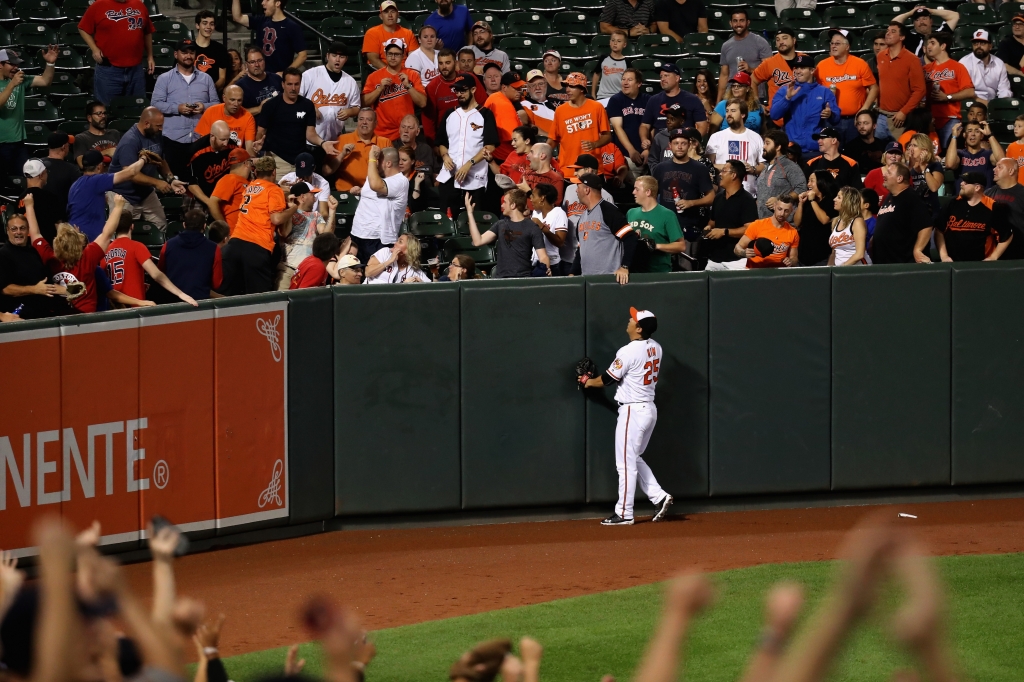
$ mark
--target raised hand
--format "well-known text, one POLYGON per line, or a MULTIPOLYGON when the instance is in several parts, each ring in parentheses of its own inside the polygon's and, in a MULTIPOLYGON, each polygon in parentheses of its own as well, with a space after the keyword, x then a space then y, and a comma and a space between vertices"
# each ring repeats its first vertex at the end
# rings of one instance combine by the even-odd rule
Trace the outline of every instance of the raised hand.
POLYGON ((295 677, 299 675, 303 669, 306 663, 305 659, 298 659, 299 644, 294 644, 289 647, 286 656, 284 671, 285 677, 295 677))
POLYGON ((170 527, 164 527, 155 533, 152 533, 152 525, 148 528, 150 532, 149 545, 154 561, 170 561, 173 557, 178 545, 181 535, 179 531, 170 527))

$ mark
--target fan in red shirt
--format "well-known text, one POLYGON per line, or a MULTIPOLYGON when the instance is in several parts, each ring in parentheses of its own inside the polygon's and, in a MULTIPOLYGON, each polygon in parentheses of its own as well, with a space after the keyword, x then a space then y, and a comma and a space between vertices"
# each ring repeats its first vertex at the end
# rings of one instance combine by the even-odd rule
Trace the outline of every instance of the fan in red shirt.
POLYGON ((327 263, 339 255, 343 242, 332 232, 327 232, 317 236, 313 241, 312 248, 312 254, 301 261, 291 280, 289 289, 298 289, 325 286, 328 276, 327 263))
POLYGON ((78 25, 79 30, 90 36, 87 42, 92 53, 92 57, 99 66, 109 66, 121 68, 128 68, 140 65, 144 51, 148 64, 148 73, 153 74, 154 62, 152 51, 152 41, 145 38, 156 31, 150 17, 146 5, 140 0, 97 0, 89 5, 78 25))
POLYGON ((534 126, 519 126, 514 129, 511 136, 511 144, 513 149, 499 166, 495 160, 490 162, 493 171, 497 174, 502 174, 511 178, 517 185, 522 181, 524 174, 530 170, 530 151, 535 142, 538 131, 534 126))
MULTIPOLYGON (((457 97, 451 88, 459 74, 456 54, 446 47, 437 53, 437 60, 439 76, 430 81, 426 88, 427 104, 423 111, 422 120, 423 132, 428 141, 433 144, 437 125, 444 117, 446 113, 458 106, 457 97)), ((475 92, 475 100, 481 105, 486 101, 487 97, 484 87, 480 86, 475 92)))
POLYGON ((194 299, 180 290, 155 264, 147 247, 131 238, 134 227, 130 213, 122 213, 116 231, 116 237, 107 250, 104 260, 106 271, 114 290, 140 301, 145 301, 146 295, 145 274, 149 274, 154 281, 179 299, 194 306, 198 305, 194 299))
POLYGON ((890 192, 884 187, 884 180, 882 176, 882 168, 895 163, 901 163, 903 159, 903 148, 898 141, 890 141, 886 147, 882 159, 883 167, 878 168, 870 170, 864 180, 864 185, 865 189, 873 189, 878 195, 880 203, 890 192))

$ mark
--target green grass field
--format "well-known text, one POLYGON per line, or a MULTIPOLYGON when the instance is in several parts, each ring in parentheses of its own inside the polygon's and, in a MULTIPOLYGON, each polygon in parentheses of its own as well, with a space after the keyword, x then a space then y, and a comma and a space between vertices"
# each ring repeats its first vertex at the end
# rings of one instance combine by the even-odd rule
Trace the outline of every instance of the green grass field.
MULTIPOLYGON (((474 643, 487 638, 533 636, 545 646, 542 673, 543 682, 595 682, 608 672, 623 682, 629 681, 661 609, 661 583, 628 589, 372 632, 379 654, 366 673, 370 682, 418 682, 447 679, 449 664, 474 643)), ((1024 554, 940 558, 938 562, 948 591, 951 639, 969 677, 987 682, 1020 681, 1024 667, 1024 554)), ((759 566, 714 574, 720 595, 715 607, 698 622, 688 643, 684 678, 709 682, 736 681, 760 632, 763 597, 771 583, 792 578, 804 584, 811 608, 823 596, 836 567, 832 561, 759 566)), ((884 594, 881 605, 850 642, 832 680, 887 680, 892 670, 908 661, 886 635, 889 617, 901 597, 894 590, 884 594)), ((244 682, 281 670, 286 649, 273 649, 225 659, 230 678, 244 682)), ((316 644, 305 644, 300 652, 307 660, 307 672, 318 674, 322 669, 316 644)))

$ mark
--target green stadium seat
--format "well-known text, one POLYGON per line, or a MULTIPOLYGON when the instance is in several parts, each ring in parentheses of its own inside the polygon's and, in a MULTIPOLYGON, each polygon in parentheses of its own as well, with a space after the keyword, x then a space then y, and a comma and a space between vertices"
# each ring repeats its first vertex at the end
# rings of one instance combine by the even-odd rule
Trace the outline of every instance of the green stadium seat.
POLYGON ((164 232, 166 241, 168 241, 182 232, 184 229, 183 223, 179 221, 172 221, 167 224, 164 232))
POLYGON ((346 191, 333 190, 331 193, 339 203, 336 210, 336 215, 341 216, 354 216, 357 208, 359 199, 358 196, 346 191))
POLYGON ((0 26, 8 28, 21 21, 20 17, 14 14, 13 9, 8 5, 6 3, 0 2, 0 26))
POLYGON ((500 49, 508 54, 510 60, 524 63, 541 59, 543 51, 542 42, 535 38, 510 36, 502 39, 500 43, 500 49))
POLYGON ((84 121, 70 121, 66 120, 57 125, 57 130, 61 131, 74 136, 88 129, 88 124, 84 121))
POLYGON ((60 7, 70 22, 76 23, 81 19, 85 12, 92 3, 93 0, 65 0, 60 7))
POLYGON ((588 38, 598 35, 599 31, 599 26, 596 18, 581 12, 566 11, 555 14, 552 20, 552 28, 556 30, 560 34, 588 38))
POLYGON ((342 15, 329 17, 320 22, 320 31, 329 37, 341 39, 347 41, 352 41, 361 40, 363 34, 365 22, 348 15, 342 15))
POLYGON ((148 97, 142 96, 123 96, 125 95, 112 98, 108 106, 108 115, 112 118, 121 118, 138 119, 143 111, 149 103, 148 97))
POLYGON ((550 18, 559 12, 566 11, 568 8, 565 2, 557 0, 519 0, 522 9, 529 12, 535 12, 545 15, 550 18))
POLYGON ((795 30, 797 44, 800 51, 804 52, 810 55, 817 55, 829 51, 821 47, 818 43, 817 39, 818 31, 813 32, 809 30, 801 29, 795 30))
POLYGON ((419 237, 449 237, 455 235, 455 227, 451 218, 447 217, 443 211, 428 211, 415 212, 408 220, 408 230, 410 234, 419 237))
POLYGON ((62 23, 68 19, 62 12, 59 6, 51 0, 18 0, 14 7, 14 14, 23 20, 31 22, 62 23))
POLYGON ((13 47, 15 44, 12 38, 10 31, 6 28, 0 25, 0 49, 4 48, 13 47))
POLYGON ((687 48, 687 52, 702 56, 720 56, 723 42, 720 37, 710 33, 692 33, 683 36, 683 45, 687 48))
POLYGON ((507 15, 519 11, 523 9, 518 0, 480 0, 473 3, 472 12, 474 16, 477 14, 488 14, 507 15))
POLYGON ((430 0, 404 0, 401 9, 402 13, 417 17, 425 17, 430 15, 436 8, 436 4, 430 0))
MULTIPOLYGON (((55 44, 59 41, 55 30, 43 23, 29 22, 23 22, 16 25, 12 33, 12 39, 16 44, 29 48, 41 49, 51 44, 55 44)), ((23 53, 21 56, 27 60, 28 55, 23 53)))
POLYGON ((550 20, 538 13, 524 12, 512 12, 506 19, 506 30, 511 34, 539 38, 545 38, 557 34, 552 28, 550 20))
POLYGON ((768 39, 773 35, 778 27, 778 21, 775 17, 768 19, 752 19, 749 24, 749 31, 762 36, 768 39))
POLYGON ((134 125, 138 123, 138 118, 134 119, 116 119, 108 120, 107 127, 110 129, 116 130, 123 134, 129 130, 134 125))
POLYGON ((60 46, 66 46, 76 48, 84 55, 88 47, 78 31, 77 22, 67 22, 58 27, 58 38, 60 46))
POLYGON ((1024 111, 1024 98, 1012 97, 1007 98, 997 98, 989 101, 988 105, 989 119, 1004 122, 1012 122, 1016 117, 1024 111))
MULTIPOLYGON (((709 8, 706 12, 709 31, 727 39, 732 32, 730 24, 730 17, 728 9, 720 8, 709 8)), ((759 11, 767 13, 766 9, 759 11)), ((751 14, 750 19, 755 19, 751 14)))
POLYGON ((713 70, 718 69, 718 61, 705 57, 684 57, 677 60, 676 64, 681 71, 693 72, 704 69, 713 70))
POLYGON ((600 0, 569 0, 569 9, 574 11, 593 12, 599 12, 604 8, 604 3, 600 0))
MULTIPOLYGON (((501 216, 490 212, 476 210, 474 214, 478 229, 482 233, 486 231, 496 222, 501 218, 501 216)), ((456 231, 459 236, 466 237, 470 235, 468 220, 468 215, 466 211, 461 211, 456 222, 456 231)))
POLYGON ((1024 2, 1004 2, 998 7, 997 14, 1000 23, 1008 23, 1015 14, 1024 13, 1024 2))
POLYGON ((599 54, 608 52, 610 43, 610 34, 600 34, 593 37, 590 42, 592 54, 599 54))
POLYGON ((640 58, 632 61, 631 66, 640 70, 644 77, 644 83, 660 83, 660 69, 663 64, 672 61, 668 59, 648 58, 640 58))
POLYGON ((55 72, 50 86, 36 90, 41 92, 56 105, 59 106, 66 97, 83 94, 76 82, 76 77, 74 72, 55 72))
POLYGON ((156 46, 154 46, 154 62, 156 76, 175 67, 175 60, 172 54, 158 54, 156 51, 156 46))
MULTIPOLYGON (((47 148, 49 135, 53 132, 49 126, 44 123, 38 122, 29 122, 26 118, 26 136, 25 143, 32 151, 47 148)), ((28 108, 26 105, 26 115, 28 108)))
POLYGON ((914 4, 909 4, 886 2, 877 4, 871 5, 868 9, 868 18, 874 26, 885 27, 892 21, 894 17, 910 10, 914 4))
POLYGON ((51 124, 55 125, 63 121, 63 117, 59 113, 54 105, 46 98, 39 97, 35 98, 27 98, 24 105, 25 109, 25 122, 51 124))
POLYGON ((181 40, 193 38, 192 32, 184 22, 173 20, 164 19, 153 22, 155 30, 154 40, 170 45, 175 44, 181 40))
POLYGON ((165 213, 169 220, 183 220, 185 197, 178 195, 171 194, 169 195, 160 195, 159 200, 164 209, 165 213))
POLYGON ((637 41, 637 46, 639 50, 644 56, 665 59, 676 59, 688 54, 686 47, 668 35, 663 34, 641 35, 637 41))
POLYGON ((849 30, 864 29, 873 25, 872 21, 863 9, 859 7, 847 5, 840 5, 827 8, 824 13, 823 18, 827 26, 831 27, 842 28, 849 30))
POLYGON ((790 8, 782 10, 779 21, 780 25, 787 26, 796 29, 801 29, 811 31, 817 31, 828 27, 827 22, 812 9, 790 8))
POLYGON ((457 255, 465 255, 473 259, 478 267, 493 267, 495 260, 495 256, 493 247, 489 245, 478 247, 473 246, 471 241, 467 241, 466 237, 448 239, 445 241, 442 252, 445 263, 450 263, 453 257, 457 255))
POLYGON ((1004 21, 993 7, 987 4, 967 3, 961 3, 954 8, 960 15, 962 23, 967 23, 977 25, 984 25, 988 26, 998 24, 1004 21))
POLYGON ((585 40, 585 38, 568 35, 559 35, 548 38, 545 42, 545 50, 553 49, 558 51, 562 57, 563 61, 567 60, 579 63, 585 62, 593 56, 590 51, 590 47, 585 40))
POLYGON ((743 7, 747 4, 745 0, 711 0, 708 7, 717 8, 722 8, 743 7))
POLYGON ((308 23, 315 23, 331 15, 335 10, 325 3, 314 1, 300 2, 292 3, 288 5, 288 10, 293 13, 300 19, 308 23))
MULTIPOLYGON (((86 66, 82 56, 74 47, 64 46, 58 47, 58 57, 54 67, 58 71, 71 71, 73 72, 91 70, 92 66, 86 66)), ((89 61, 95 63, 90 56, 89 61)))
POLYGON ((133 220, 132 240, 140 243, 147 247, 154 257, 158 257, 162 247, 165 242, 165 235, 156 225, 150 222, 141 220, 133 220))
POLYGON ((60 105, 60 112, 62 119, 74 121, 86 121, 85 106, 93 99, 92 95, 84 94, 77 96, 70 96, 63 99, 60 105))
POLYGON ((344 0, 336 6, 341 11, 348 15, 364 19, 371 17, 379 17, 379 3, 374 0, 344 0))
POLYGON ((496 40, 511 34, 505 27, 505 16, 494 14, 484 14, 482 15, 475 15, 476 19, 486 21, 491 27, 492 35, 496 40))
POLYGON ((1024 76, 1012 75, 1008 75, 1012 94, 1016 97, 1024 97, 1024 76))

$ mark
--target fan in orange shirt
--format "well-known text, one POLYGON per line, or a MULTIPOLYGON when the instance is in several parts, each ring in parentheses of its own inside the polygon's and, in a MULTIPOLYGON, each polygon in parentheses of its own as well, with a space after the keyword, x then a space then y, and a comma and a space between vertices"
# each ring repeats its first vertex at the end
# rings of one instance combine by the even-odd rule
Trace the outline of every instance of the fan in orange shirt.
MULTIPOLYGON (((757 93, 760 83, 767 83, 768 103, 772 102, 775 94, 779 88, 792 82, 794 78, 793 70, 788 63, 798 54, 804 54, 796 52, 796 35, 793 29, 786 27, 780 27, 775 37, 775 41, 778 52, 769 58, 762 61, 752 73, 751 89, 757 93)), ((780 120, 774 121, 777 126, 782 127, 784 121, 780 120)))
POLYGON ((222 104, 212 105, 206 109, 196 126, 195 133, 201 137, 209 134, 212 124, 219 120, 225 121, 231 131, 231 139, 239 146, 243 146, 250 155, 256 155, 252 145, 255 140, 257 128, 255 118, 242 106, 244 94, 242 88, 236 85, 231 85, 224 89, 222 104))
POLYGON ((613 143, 609 143, 594 152, 600 165, 599 172, 604 178, 606 182, 616 177, 620 185, 624 183, 628 170, 625 158, 617 145, 613 143))
POLYGON ((559 155, 558 160, 561 167, 568 169, 575 164, 577 157, 582 153, 592 153, 612 141, 612 136, 608 117, 605 108, 595 101, 587 98, 587 77, 581 72, 572 72, 565 78, 564 85, 571 99, 556 109, 552 126, 551 144, 559 144, 559 155))
POLYGON ((384 56, 388 45, 397 44, 402 48, 403 52, 400 62, 402 69, 409 53, 419 48, 418 41, 411 30, 399 25, 398 11, 397 4, 392 0, 384 0, 380 4, 380 11, 379 15, 382 23, 367 30, 364 36, 361 50, 368 63, 375 69, 383 69, 385 65, 384 56))
POLYGON ((415 107, 425 107, 428 101, 418 72, 400 66, 405 57, 399 45, 392 43, 385 48, 387 66, 372 73, 365 79, 363 90, 363 105, 374 107, 377 115, 375 134, 393 140, 398 139, 401 121, 406 115, 415 114, 415 107))
POLYGON ((798 196, 793 192, 777 196, 771 217, 757 220, 749 224, 744 235, 736 245, 734 251, 738 256, 746 257, 746 268, 750 269, 774 267, 789 267, 798 264, 799 233, 788 221, 793 210, 799 202, 798 196), (762 249, 762 245, 766 246, 770 243, 768 256, 762 249))
POLYGON ((928 101, 934 123, 935 130, 938 134, 943 148, 948 145, 953 125, 960 119, 961 101, 975 98, 974 84, 965 66, 950 58, 947 51, 953 44, 952 32, 946 31, 938 31, 930 35, 925 42, 924 53, 932 61, 924 66, 924 76, 928 101))
POLYGON ((1013 132, 1016 140, 1006 147, 1005 154, 1006 157, 1014 160, 1018 166, 1018 183, 1024 184, 1024 141, 1024 113, 1016 117, 1013 126, 1013 132))
POLYGON ((233 149, 228 156, 229 172, 219 179, 210 197, 207 205, 211 216, 216 220, 221 220, 226 222, 233 233, 239 217, 239 210, 244 199, 245 191, 252 169, 252 164, 248 153, 241 149, 233 149))
POLYGON ((522 100, 522 89, 528 86, 521 78, 515 70, 501 76, 501 86, 499 90, 488 97, 483 106, 494 114, 499 136, 499 146, 493 151, 493 158, 499 166, 511 154, 516 151, 512 141, 513 131, 520 126, 529 124, 529 119, 524 112, 521 118, 513 104, 522 100))

